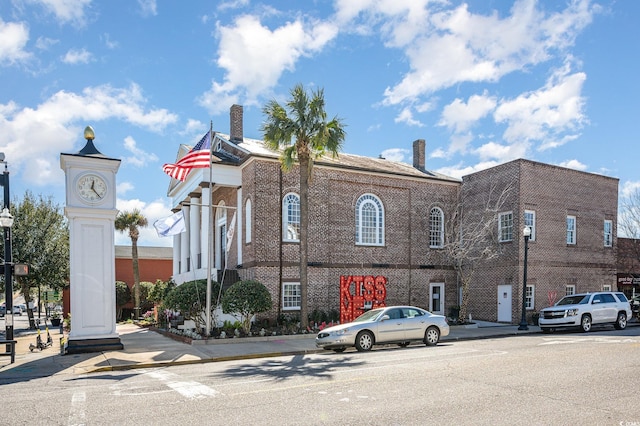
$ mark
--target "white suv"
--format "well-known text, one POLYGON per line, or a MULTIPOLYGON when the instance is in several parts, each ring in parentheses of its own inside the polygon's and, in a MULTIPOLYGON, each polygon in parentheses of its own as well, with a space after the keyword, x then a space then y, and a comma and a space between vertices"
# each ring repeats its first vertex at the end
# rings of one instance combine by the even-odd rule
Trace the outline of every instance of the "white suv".
POLYGON ((542 331, 547 333, 553 331, 557 328, 570 327, 579 327, 582 331, 589 332, 594 324, 613 324, 616 329, 625 329, 627 325, 627 319, 632 317, 629 301, 622 292, 595 292, 569 295, 565 296, 552 307, 545 308, 540 311, 539 324, 542 331))

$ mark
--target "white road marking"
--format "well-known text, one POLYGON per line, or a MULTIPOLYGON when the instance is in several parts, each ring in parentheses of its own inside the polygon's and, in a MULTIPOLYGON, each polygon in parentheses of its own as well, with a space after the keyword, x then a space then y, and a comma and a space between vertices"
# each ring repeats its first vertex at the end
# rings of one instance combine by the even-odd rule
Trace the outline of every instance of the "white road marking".
POLYGON ((78 426, 86 424, 86 393, 82 391, 77 391, 72 396, 71 405, 69 414, 68 425, 71 426, 78 426))
POLYGON ((175 380, 181 376, 162 370, 146 372, 145 375, 146 375, 159 380, 166 384, 170 388, 188 399, 197 399, 215 396, 219 392, 207 386, 195 381, 185 381, 175 380))

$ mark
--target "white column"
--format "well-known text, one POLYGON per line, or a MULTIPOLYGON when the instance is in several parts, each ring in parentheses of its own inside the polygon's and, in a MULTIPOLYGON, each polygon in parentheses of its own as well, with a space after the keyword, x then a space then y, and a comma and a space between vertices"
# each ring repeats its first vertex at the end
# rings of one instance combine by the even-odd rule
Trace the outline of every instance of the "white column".
POLYGON ((181 245, 180 247, 181 239, 181 234, 173 235, 173 275, 175 276, 180 273, 179 266, 181 258, 181 245))
POLYGON ((211 219, 210 215, 212 214, 211 201, 211 187, 203 187, 202 192, 201 203, 203 206, 201 210, 201 245, 200 249, 202 254, 202 263, 204 268, 208 267, 209 251, 209 246, 208 242, 211 219))
POLYGON ((180 273, 183 274, 191 269, 189 265, 190 255, 189 251, 190 245, 189 231, 190 215, 189 206, 182 206, 183 213, 185 222, 185 227, 186 231, 180 234, 181 236, 181 269, 180 273))
POLYGON ((235 231, 236 235, 235 237, 237 249, 237 263, 242 265, 242 249, 244 240, 243 239, 243 203, 242 189, 241 187, 237 189, 236 214, 236 218, 235 231))
POLYGON ((201 252, 200 243, 200 205, 200 197, 190 197, 191 204, 190 209, 190 219, 188 231, 190 235, 190 255, 192 259, 191 263, 193 270, 199 269, 198 260, 198 256, 201 252))

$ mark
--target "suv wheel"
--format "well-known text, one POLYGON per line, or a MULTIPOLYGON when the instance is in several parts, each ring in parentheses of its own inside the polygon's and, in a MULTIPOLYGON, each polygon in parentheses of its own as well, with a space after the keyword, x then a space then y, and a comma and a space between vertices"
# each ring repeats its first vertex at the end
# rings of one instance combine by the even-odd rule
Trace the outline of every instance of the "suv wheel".
POLYGON ((627 318, 625 313, 624 312, 620 312, 614 325, 616 329, 620 330, 624 330, 626 328, 627 324, 627 318))
POLYGON ((592 320, 590 316, 591 315, 583 315, 580 326, 582 331, 584 332, 588 332, 591 330, 592 326, 592 320))

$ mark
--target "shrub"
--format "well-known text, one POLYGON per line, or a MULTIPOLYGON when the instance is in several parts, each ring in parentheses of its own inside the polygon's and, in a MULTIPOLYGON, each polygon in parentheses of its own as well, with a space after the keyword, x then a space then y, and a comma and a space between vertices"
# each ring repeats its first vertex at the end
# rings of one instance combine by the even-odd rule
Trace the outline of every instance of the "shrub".
POLYGON ((235 316, 241 321, 243 331, 248 334, 251 327, 251 320, 254 315, 258 313, 268 311, 272 305, 271 296, 268 290, 261 282, 251 280, 241 281, 234 284, 224 293, 221 303, 223 312, 231 314, 235 316))
MULTIPOLYGON (((197 329, 205 328, 206 290, 206 280, 196 280, 184 283, 172 289, 166 296, 163 304, 164 308, 180 312, 184 319, 189 319, 194 321, 197 329)), ((216 305, 215 300, 219 291, 219 284, 216 282, 212 282, 211 301, 211 316, 213 316, 216 305)))

